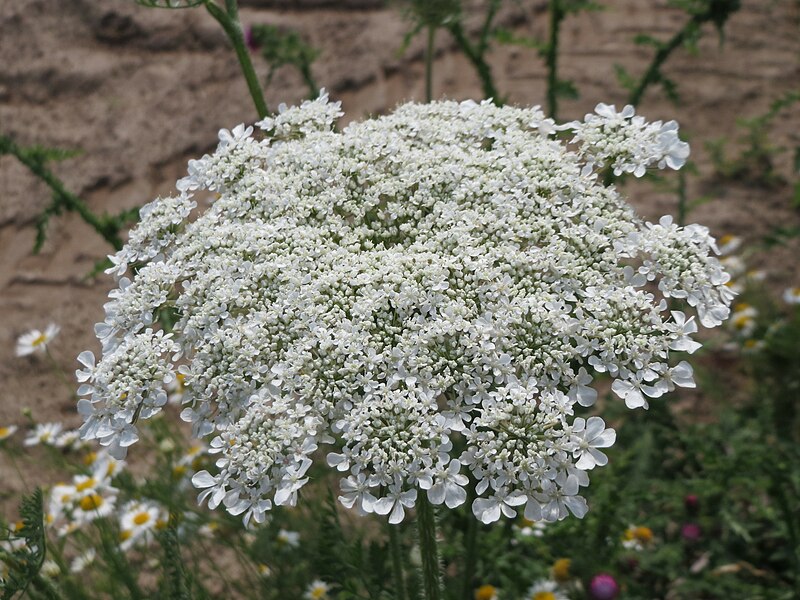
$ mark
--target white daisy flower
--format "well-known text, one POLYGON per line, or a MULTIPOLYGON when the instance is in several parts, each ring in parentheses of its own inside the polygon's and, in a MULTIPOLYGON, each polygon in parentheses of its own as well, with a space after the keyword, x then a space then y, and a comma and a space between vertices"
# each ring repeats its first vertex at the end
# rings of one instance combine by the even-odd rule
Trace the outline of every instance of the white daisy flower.
POLYGON ((0 427, 0 441, 6 440, 14 434, 18 430, 18 426, 14 425, 4 426, 0 427))
POLYGON ((277 541, 281 544, 286 545, 292 547, 298 547, 300 544, 300 536, 299 532, 289 531, 290 530, 280 529, 277 536, 277 541))
POLYGON ((526 600, 569 600, 568 596, 562 591, 561 591, 557 582, 550 580, 541 580, 534 583, 528 591, 526 596, 526 600))
POLYGON ((800 304, 800 287, 790 287, 785 290, 783 296, 784 301, 790 304, 800 304))
POLYGON ((758 316, 758 311, 753 307, 745 303, 739 303, 735 305, 730 321, 730 325, 740 337, 747 338, 751 336, 757 327, 756 317, 758 316))
POLYGON ((166 521, 165 510, 155 503, 150 501, 133 501, 127 503, 123 506, 119 522, 121 534, 120 548, 125 552, 135 545, 152 541, 155 530, 163 526, 166 521))
POLYGON ((80 573, 95 561, 96 555, 96 550, 90 547, 87 551, 73 559, 70 565, 70 573, 80 573))
POLYGON ((80 438, 80 433, 76 430, 67 430, 60 434, 55 441, 53 445, 56 447, 69 450, 79 450, 79 449, 87 446, 88 444, 80 438))
POLYGON ((54 560, 48 559, 42 563, 41 570, 41 574, 46 577, 50 579, 54 579, 60 575, 61 571, 59 566, 54 560))
POLYGON ((731 234, 726 234, 719 238, 717 242, 720 255, 729 255, 735 251, 741 246, 742 238, 731 234))
POLYGON ((106 517, 112 514, 115 508, 117 498, 115 493, 107 492, 103 494, 97 492, 82 496, 76 503, 72 513, 76 524, 79 526, 92 521, 98 518, 106 517))
POLYGON ((44 332, 34 329, 20 336, 17 341, 16 350, 17 356, 24 356, 39 352, 44 353, 49 343, 58 335, 60 328, 58 325, 52 323, 47 326, 44 332))
POLYGON ((40 444, 49 445, 55 445, 63 427, 62 423, 47 423, 37 424, 34 429, 29 434, 23 442, 25 446, 32 446, 40 444))
POLYGON ((307 600, 323 600, 329 598, 328 593, 331 589, 328 584, 321 580, 314 580, 309 586, 303 597, 307 600))

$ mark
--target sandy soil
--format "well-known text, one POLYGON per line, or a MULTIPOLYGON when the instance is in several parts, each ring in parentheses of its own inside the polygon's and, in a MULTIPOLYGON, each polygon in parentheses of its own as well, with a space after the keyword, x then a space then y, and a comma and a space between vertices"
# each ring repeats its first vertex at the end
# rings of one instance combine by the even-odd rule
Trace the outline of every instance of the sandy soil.
MULTIPOLYGON (((61 178, 96 210, 114 212, 171 192, 175 180, 184 173, 187 160, 214 148, 217 129, 256 119, 234 56, 218 26, 203 10, 159 11, 142 8, 130 0, 25 0, 0 3, 0 131, 25 144, 79 148, 83 154, 53 167, 61 178)), ((762 114, 776 97, 800 85, 800 3, 788 0, 743 0, 744 9, 732 18, 722 47, 709 27, 696 56, 679 50, 664 70, 680 83, 681 106, 672 106, 660 90, 650 90, 639 110, 650 118, 676 118, 690 139, 700 175, 690 179, 690 198, 706 195, 711 199, 690 216, 719 235, 732 231, 754 242, 775 226, 800 226, 798 213, 790 209, 791 188, 785 184, 769 188, 717 180, 703 141, 737 135, 736 119, 762 114)), ((111 283, 110 279, 84 280, 94 263, 111 249, 73 214, 54 218, 42 253, 33 256, 34 219, 49 201, 48 191, 11 157, 0 157, 0 406, 0 424, 21 422, 20 408, 30 407, 37 419, 77 423, 73 400, 42 357, 15 358, 14 343, 19 334, 52 321, 63 326, 52 352, 60 365, 70 373, 80 350, 97 347, 91 326, 102 318, 102 305, 111 283)), ((323 52, 314 67, 315 76, 343 104, 349 119, 386 111, 398 102, 423 96, 422 40, 417 40, 401 58, 397 52, 408 25, 395 10, 376 0, 248 1, 241 2, 243 23, 274 23, 294 27, 323 52)), ((663 1, 606 0, 607 10, 571 17, 564 23, 561 75, 576 82, 581 98, 563 103, 562 118, 580 117, 599 101, 623 103, 625 96, 614 75, 614 63, 641 74, 653 51, 633 44, 633 37, 641 31, 666 40, 686 19, 663 1)), ((499 87, 514 104, 536 104, 544 102, 545 66, 534 51, 503 46, 491 55, 499 87)), ((435 96, 461 99, 481 96, 477 79, 445 33, 437 41, 435 96)), ((525 0, 505 10, 502 19, 521 33, 546 35, 545 2, 525 0)), ((755 260, 771 268, 770 283, 777 288, 800 281, 795 244, 755 260)), ((649 218, 674 211, 674 196, 639 184, 628 188, 633 203, 649 218)), ((780 113, 771 143, 792 149, 800 145, 800 104, 780 113)), ((295 73, 282 70, 267 93, 269 105, 296 102, 305 92, 295 73)), ((776 156, 779 173, 790 177, 791 151, 776 156)), ((264 74, 267 66, 256 58, 257 69, 264 74)))

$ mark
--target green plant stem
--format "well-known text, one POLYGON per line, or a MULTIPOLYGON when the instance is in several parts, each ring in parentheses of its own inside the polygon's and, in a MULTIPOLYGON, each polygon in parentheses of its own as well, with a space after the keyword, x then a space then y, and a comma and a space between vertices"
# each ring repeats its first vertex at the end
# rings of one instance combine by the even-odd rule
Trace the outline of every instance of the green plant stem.
MULTIPOLYGON (((83 220, 99 234, 116 250, 120 250, 123 245, 116 226, 111 219, 95 215, 82 200, 65 188, 63 183, 45 166, 43 161, 34 157, 31 153, 26 151, 6 136, 0 136, 0 154, 8 153, 14 156, 50 188, 54 196, 53 212, 57 213, 62 206, 69 211, 77 212, 83 220)), ((37 240, 37 248, 39 244, 37 240)))
POLYGON ((119 549, 114 539, 114 534, 107 524, 95 520, 94 523, 99 535, 103 550, 103 556, 107 565, 111 568, 111 577, 117 576, 128 590, 130 596, 132 600, 145 600, 146 597, 139 586, 137 579, 127 558, 119 549))
POLYGON ((687 184, 686 177, 686 173, 684 170, 680 170, 678 174, 679 178, 678 183, 678 190, 677 225, 681 227, 685 225, 688 209, 687 184))
POLYGON ((225 0, 226 9, 224 10, 214 3, 214 0, 206 0, 204 5, 209 13, 223 28, 234 48, 247 84, 249 92, 255 105, 259 118, 265 118, 269 111, 247 49, 238 16, 238 8, 236 0, 225 0))
POLYGON ((389 526, 390 549, 391 553, 394 583, 394 597, 398 600, 407 600, 407 595, 403 567, 402 551, 398 527, 390 524, 389 526))
POLYGON ((695 20, 692 20, 678 32, 664 45, 659 48, 649 67, 636 86, 631 92, 628 99, 628 104, 637 107, 641 101, 642 97, 649 86, 661 80, 660 70, 673 51, 683 44, 695 20))
POLYGON ((422 562, 422 575, 424 596, 424 600, 443 600, 442 588, 441 574, 436 541, 436 522, 434 509, 428 500, 425 493, 419 493, 417 499, 417 521, 419 532, 419 539, 422 562))
POLYGON ((460 49, 473 66, 481 82, 484 97, 492 100, 498 105, 502 105, 503 101, 500 97, 495 85, 490 66, 485 58, 489 45, 489 39, 492 24, 500 4, 500 0, 491 0, 486 15, 477 44, 473 46, 467 37, 459 20, 453 20, 447 27, 460 49))
POLYGON ((557 119, 558 103, 558 73, 557 69, 559 37, 561 23, 565 17, 565 13, 560 0, 550 0, 549 6, 550 22, 549 40, 546 50, 547 80, 547 96, 548 116, 553 119, 557 119))
POLYGON ((313 100, 319 97, 320 93, 320 89, 315 80, 311 72, 310 64, 304 63, 299 69, 302 77, 309 90, 309 99, 313 100))
POLYGON ((427 29, 427 41, 425 57, 425 92, 426 102, 431 102, 433 96, 432 89, 433 85, 432 81, 434 50, 434 44, 436 28, 430 24, 427 29))
MULTIPOLYGON (((468 520, 464 543, 465 549, 464 571, 462 576, 463 582, 463 600, 472 600, 472 583, 475 575, 477 554, 477 544, 478 522, 476 518, 468 511, 467 518, 468 520)), ((474 499, 474 487, 470 488, 471 493, 467 503, 467 507, 471 506, 474 499)))
MULTIPOLYGON (((60 592, 56 586, 47 578, 38 573, 32 578, 32 583, 36 590, 40 592, 43 596, 49 600, 64 600, 64 596, 60 592)), ((22 595, 24 598, 24 591, 22 595)))

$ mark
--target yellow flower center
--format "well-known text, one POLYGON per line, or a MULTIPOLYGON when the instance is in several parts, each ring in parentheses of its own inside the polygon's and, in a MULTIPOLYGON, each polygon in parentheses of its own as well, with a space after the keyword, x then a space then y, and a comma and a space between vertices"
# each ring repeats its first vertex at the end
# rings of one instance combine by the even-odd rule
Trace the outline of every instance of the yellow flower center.
POLYGON ((752 317, 749 315, 739 315, 734 318, 734 326, 738 329, 743 329, 752 321, 752 317))
POLYGON ((150 521, 150 514, 147 512, 140 512, 134 516, 133 521, 135 525, 141 525, 145 524, 150 521))
POLYGON ((533 595, 532 600, 556 600, 555 593, 547 591, 538 592, 533 595))
POLYGON ((316 600, 322 599, 323 598, 327 596, 327 592, 326 592, 325 588, 319 587, 315 588, 311 591, 311 597, 316 600))
POLYGON ((104 504, 104 500, 100 495, 96 494, 92 494, 81 499, 80 504, 80 508, 85 511, 89 511, 94 510, 98 508, 104 504))
POLYGON ((45 334, 40 334, 39 336, 34 339, 31 343, 32 346, 35 347, 40 345, 46 342, 47 338, 45 334))
POLYGON ((480 587, 476 590, 474 596, 476 600, 493 600, 496 596, 497 591, 495 587, 487 584, 480 587))
POLYGON ((652 541, 653 537, 653 533, 651 529, 645 526, 635 527, 633 534, 634 538, 639 541, 643 543, 648 543, 652 541))
POLYGON ((90 478, 76 485, 76 491, 81 492, 96 486, 96 481, 92 478, 90 478))
POLYGON ((122 530, 119 535, 119 537, 120 541, 124 542, 132 537, 132 531, 128 530, 122 530))
POLYGON ((570 572, 571 560, 567 558, 562 558, 557 560, 556 560, 552 568, 553 577, 556 581, 561 582, 567 581, 570 577, 570 572))
POLYGON ((97 453, 93 451, 90 451, 83 459, 83 461, 86 466, 90 466, 91 465, 96 461, 97 457, 97 453))
POLYGON ((188 468, 184 465, 176 465, 173 469, 173 476, 176 478, 180 478, 186 473, 187 469, 188 468))
POLYGON ((10 428, 6 427, 0 427, 0 438, 4 438, 5 437, 9 434, 10 428))
POLYGON ((157 519, 156 521, 155 528, 159 530, 164 530, 168 525, 168 521, 166 521, 162 519, 157 519))
POLYGON ((749 339, 744 342, 744 346, 748 348, 753 348, 757 346, 758 342, 758 341, 753 339, 749 339))
POLYGON ((731 234, 726 234, 721 237, 719 241, 723 245, 727 244, 735 239, 735 236, 731 234))
POLYGON ((19 521, 14 524, 13 529, 16 533, 17 532, 21 531, 24 527, 24 523, 23 521, 19 521))

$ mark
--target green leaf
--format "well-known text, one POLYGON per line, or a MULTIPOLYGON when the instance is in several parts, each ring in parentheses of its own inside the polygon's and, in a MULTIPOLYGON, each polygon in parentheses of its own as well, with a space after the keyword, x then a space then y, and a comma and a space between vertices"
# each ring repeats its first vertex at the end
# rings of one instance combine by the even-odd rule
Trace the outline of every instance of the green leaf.
POLYGON ((555 91, 558 96, 569 99, 578 99, 579 95, 578 91, 574 84, 571 80, 557 80, 555 87, 555 91))
POLYGON ((647 34, 639 34, 634 37, 634 43, 638 45, 648 45, 653 47, 659 50, 663 45, 661 41, 647 34))
POLYGON ((162 565, 163 573, 160 587, 161 591, 160 598, 167 600, 191 600, 189 581, 185 568, 177 533, 177 515, 171 514, 167 528, 158 534, 158 541, 163 551, 162 565))
POLYGON ((676 83, 672 80, 662 75, 660 81, 665 93, 670 101, 677 105, 680 103, 680 97, 678 92, 676 83))
POLYGON ((37 577, 44 560, 46 549, 46 542, 44 528, 43 494, 41 489, 37 488, 32 494, 24 496, 20 504, 20 512, 23 525, 14 537, 18 539, 22 538, 26 541, 24 546, 15 550, 0 550, 0 558, 8 568, 8 574, 2 584, 3 600, 9 600, 18 592, 25 591, 37 577))
POLYGON ((493 32, 493 37, 498 43, 508 45, 514 45, 526 48, 534 49, 541 52, 545 51, 547 47, 547 43, 532 36, 521 36, 515 35, 512 31, 498 26, 493 32))
POLYGON ((633 78, 623 66, 619 64, 614 64, 614 68, 616 76, 620 85, 625 89, 631 91, 636 88, 636 82, 633 78))

